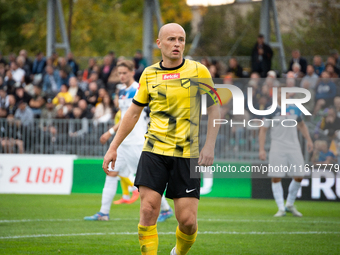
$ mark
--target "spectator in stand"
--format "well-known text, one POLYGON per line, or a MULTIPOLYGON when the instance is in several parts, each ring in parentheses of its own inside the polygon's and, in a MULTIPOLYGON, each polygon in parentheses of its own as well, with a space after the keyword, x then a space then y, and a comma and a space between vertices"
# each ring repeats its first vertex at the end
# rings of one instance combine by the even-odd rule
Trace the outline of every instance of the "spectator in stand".
POLYGON ((103 98, 103 102, 99 103, 95 108, 94 116, 93 118, 96 124, 97 123, 104 123, 110 121, 112 117, 113 111, 112 112, 113 106, 113 101, 111 97, 106 93, 105 94, 103 98))
POLYGON ((301 57, 300 51, 298 49, 294 49, 292 52, 292 59, 290 61, 289 66, 289 70, 287 71, 293 71, 293 65, 294 63, 298 63, 300 66, 300 71, 305 75, 307 71, 306 72, 307 66, 307 60, 305 58, 301 57))
POLYGON ((220 78, 219 74, 217 73, 217 69, 215 65, 210 65, 208 69, 210 73, 212 78, 220 78))
POLYGON ((277 79, 277 75, 275 71, 271 70, 269 72, 268 70, 267 76, 264 83, 262 87, 265 87, 264 90, 267 91, 264 95, 268 94, 268 95, 271 99, 273 91, 273 87, 279 87, 280 85, 279 81, 277 79))
POLYGON ((116 56, 114 51, 109 51, 108 54, 111 58, 111 65, 113 69, 117 64, 118 60, 117 62, 116 56))
POLYGON ((320 55, 315 55, 313 59, 313 65, 315 72, 318 76, 321 76, 321 73, 325 70, 325 66, 322 59, 320 55))
POLYGON ((330 151, 328 147, 327 141, 323 140, 317 140, 316 142, 315 140, 315 145, 312 157, 312 160, 311 160, 313 164, 332 164, 336 163, 336 158, 333 152, 330 151))
POLYGON ((325 71, 328 72, 329 75, 331 79, 335 79, 339 78, 339 76, 335 71, 335 66, 333 64, 329 63, 327 63, 325 67, 325 71))
MULTIPOLYGON (((8 106, 9 105, 7 91, 6 93, 7 88, 5 86, 1 86, 1 83, 0 85, 0 118, 4 118, 7 117, 7 113, 6 109, 8 106)), ((0 79, 2 79, 1 76, 0 79)))
POLYGON ((107 55, 106 55, 103 60, 104 63, 102 67, 101 68, 100 72, 99 77, 103 82, 106 87, 108 80, 108 79, 110 75, 113 68, 112 64, 112 60, 111 56, 107 55))
POLYGON ((74 76, 74 74, 71 67, 67 62, 66 58, 64 57, 59 57, 58 62, 58 69, 60 70, 64 70, 67 74, 68 77, 74 76))
POLYGON ((67 103, 71 103, 73 102, 73 98, 71 94, 68 91, 68 86, 66 84, 62 84, 61 86, 61 90, 60 91, 52 101, 54 105, 58 105, 61 104, 61 99, 62 97, 67 105, 67 103))
POLYGON ((340 118, 337 117, 335 108, 334 107, 330 107, 324 110, 326 114, 317 125, 314 135, 314 138, 318 139, 320 137, 320 133, 321 133, 325 135, 331 140, 335 138, 336 134, 340 129, 340 118))
POLYGON ((300 79, 304 77, 305 75, 305 73, 301 72, 301 67, 299 63, 294 63, 292 66, 292 71, 294 75, 295 80, 296 79, 300 79))
POLYGON ((307 72, 306 77, 305 75, 301 81, 301 85, 306 81, 310 82, 309 83, 309 88, 310 90, 314 90, 318 81, 319 77, 314 71, 314 69, 313 65, 308 65, 307 68, 307 72))
POLYGON ((77 79, 79 88, 84 92, 88 89, 88 83, 85 81, 83 81, 83 71, 79 70, 77 74, 77 79))
POLYGON ((75 60, 74 59, 73 53, 71 52, 70 51, 67 55, 67 64, 71 67, 72 71, 73 74, 76 75, 79 69, 79 67, 75 60))
POLYGON ((37 54, 35 59, 33 63, 32 74, 34 75, 39 74, 43 74, 43 73, 45 69, 46 64, 46 60, 42 52, 40 50, 37 54))
POLYGON ((93 71, 90 75, 89 82, 87 83, 96 82, 97 86, 100 87, 105 87, 105 86, 102 80, 100 79, 99 78, 98 72, 93 71))
POLYGON ((91 108, 96 106, 96 104, 98 100, 98 87, 96 82, 91 82, 89 85, 89 90, 85 92, 85 98, 88 104, 91 108))
POLYGON ((78 82, 76 77, 71 77, 69 80, 69 82, 70 86, 68 91, 71 95, 73 99, 72 102, 75 104, 77 104, 79 101, 80 100, 84 98, 85 96, 84 92, 78 87, 78 82))
POLYGON ((90 108, 89 108, 87 103, 86 100, 83 99, 78 102, 78 107, 82 110, 83 114, 83 116, 87 118, 88 119, 92 119, 93 117, 93 113, 92 113, 90 108))
POLYGON ((29 104, 29 103, 32 98, 24 89, 22 85, 18 84, 18 87, 16 87, 15 92, 15 94, 16 102, 23 101, 27 104, 29 104))
POLYGON ((74 109, 73 107, 73 114, 72 119, 76 121, 70 121, 69 135, 70 137, 74 137, 81 138, 86 134, 88 133, 89 126, 89 122, 87 118, 85 117, 83 117, 83 113, 81 109, 79 107, 75 107, 74 109), (76 120, 81 120, 81 122, 80 122, 76 120))
POLYGON ((139 79, 142 73, 147 66, 148 66, 147 61, 144 57, 143 54, 144 53, 140 50, 136 50, 133 60, 135 65, 135 72, 134 79, 137 81, 139 81, 139 79))
POLYGON ((51 65, 55 68, 58 68, 58 63, 59 57, 57 53, 58 52, 53 51, 51 57, 50 56, 51 61, 51 65))
POLYGON ((83 74, 82 79, 84 82, 89 82, 90 74, 94 71, 93 69, 97 64, 96 59, 94 58, 90 58, 88 62, 88 67, 84 70, 83 74))
POLYGON ((17 62, 11 62, 11 65, 10 66, 13 78, 16 81, 14 82, 18 82, 21 83, 23 79, 23 78, 25 75, 25 71, 18 66, 17 62))
POLYGON ((52 65, 48 65, 47 67, 46 65, 46 72, 43 78, 42 90, 48 95, 53 96, 57 94, 60 90, 61 80, 61 78, 59 74, 59 71, 54 69, 52 65))
POLYGON ((17 109, 17 107, 16 100, 14 95, 8 95, 8 106, 6 108, 7 116, 12 115, 13 117, 15 113, 17 109))
POLYGON ((35 83, 34 86, 34 94, 32 98, 29 102, 29 105, 33 112, 35 118, 40 118, 42 110, 42 109, 45 105, 46 101, 45 97, 45 93, 42 90, 42 88, 41 83, 35 83))
MULTIPOLYGON (((24 57, 25 60, 24 65, 27 66, 29 67, 27 68, 30 72, 30 74, 33 67, 33 63, 29 58, 26 50, 25 49, 21 49, 23 50, 20 50, 19 55, 20 56, 24 57)), ((26 71, 26 68, 23 69, 26 71)))
POLYGON ((260 33, 257 38, 257 41, 253 48, 251 55, 251 62, 252 72, 257 72, 259 73, 261 77, 266 77, 268 71, 271 70, 271 62, 273 55, 273 51, 270 46, 264 43, 264 36, 260 33))
POLYGON ((334 69, 334 71, 339 77, 340 75, 340 69, 336 67, 336 59, 333 57, 331 56, 330 55, 327 59, 326 65, 329 64, 333 65, 334 69))
POLYGON ((11 70, 8 70, 6 73, 6 75, 4 79, 4 86, 8 87, 7 88, 7 93, 10 94, 15 94, 15 86, 16 82, 13 78, 13 76, 11 70))
POLYGON ((331 55, 335 60, 336 65, 335 65, 339 70, 340 68, 340 57, 338 51, 334 49, 333 51, 332 49, 330 53, 331 55))
POLYGON ((24 78, 25 76, 25 81, 27 81, 29 83, 32 79, 30 78, 33 78, 31 74, 31 67, 28 62, 27 64, 26 58, 22 55, 20 55, 17 57, 17 61, 18 67, 22 69, 25 73, 24 78))
POLYGON ((15 116, 15 119, 19 120, 21 125, 24 127, 31 127, 33 124, 34 118, 34 114, 32 110, 28 107, 26 102, 22 100, 21 99, 18 103, 18 108, 15 113, 14 118, 15 116))
POLYGON ((57 112, 56 108, 52 102, 53 98, 47 96, 46 103, 45 107, 42 108, 41 117, 41 119, 54 119, 56 117, 57 113, 57 112))
POLYGON ((7 116, 6 121, 7 119, 7 123, 3 126, 0 126, 0 135, 1 139, 0 140, 2 148, 5 153, 12 153, 14 152, 14 148, 17 147, 20 154, 24 153, 24 146, 23 142, 20 138, 18 127, 17 127, 19 123, 15 121, 14 116, 13 114, 7 116))
POLYGON ((202 58, 200 62, 202 63, 200 64, 202 64, 208 68, 209 68, 209 67, 211 64, 209 60, 207 59, 209 58, 204 57, 206 58, 202 58))
POLYGON ((337 117, 340 118, 340 96, 339 98, 338 96, 334 98, 334 105, 336 112, 337 117))
POLYGON ((316 90, 316 94, 315 98, 316 102, 316 105, 314 109, 314 115, 316 115, 320 110, 329 106, 333 104, 333 101, 336 95, 336 86, 330 79, 328 72, 324 71, 321 75, 321 79, 319 84, 317 85, 316 90))
POLYGON ((59 73, 60 78, 58 86, 59 87, 63 84, 67 84, 65 85, 69 86, 69 81, 70 77, 73 77, 73 75, 70 75, 67 71, 66 69, 61 69, 60 68, 59 73))
POLYGON ((9 62, 8 60, 9 64, 8 62, 9 66, 12 62, 16 62, 16 57, 17 57, 15 53, 11 52, 13 53, 10 53, 8 58, 9 62))
POLYGON ((234 79, 235 78, 243 78, 243 69, 238 63, 237 59, 234 57, 233 57, 229 59, 229 63, 227 71, 227 73, 232 73, 234 79))
POLYGON ((0 64, 3 64, 5 67, 7 64, 7 62, 4 58, 1 51, 0 52, 0 64))

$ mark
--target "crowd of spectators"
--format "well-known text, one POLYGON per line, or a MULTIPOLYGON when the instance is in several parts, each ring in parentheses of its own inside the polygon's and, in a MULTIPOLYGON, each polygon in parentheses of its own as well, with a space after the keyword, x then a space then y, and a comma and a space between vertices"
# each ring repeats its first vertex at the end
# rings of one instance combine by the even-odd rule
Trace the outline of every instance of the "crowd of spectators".
MULTIPOLYGON (((90 58, 86 68, 81 69, 70 51, 66 57, 60 56, 55 52, 47 59, 42 52, 38 52, 33 61, 27 56, 27 51, 22 49, 17 57, 13 52, 5 59, 0 51, 0 118, 5 118, 15 127, 30 127, 37 118, 54 120, 80 119, 82 124, 77 127, 69 125, 65 131, 69 137, 82 136, 89 131, 87 123, 91 122, 95 125, 111 121, 119 110, 114 107, 114 101, 116 90, 119 86, 119 79, 116 68, 117 62, 125 57, 116 58, 115 54, 112 50, 103 58, 101 64, 94 58, 90 58)), ((316 140, 322 134, 334 139, 340 129, 340 65, 340 58, 338 52, 334 49, 327 58, 315 55, 311 63, 301 56, 300 51, 296 49, 292 51, 288 70, 282 73, 271 69, 272 58, 274 53, 270 46, 264 43, 264 37, 260 34, 251 52, 250 68, 243 68, 236 57, 229 58, 227 63, 206 57, 201 59, 201 63, 207 66, 213 78, 228 84, 234 84, 244 91, 247 96, 247 87, 252 87, 254 107, 260 110, 266 109, 272 102, 272 87, 279 86, 302 87, 311 91, 312 99, 304 105, 312 114, 316 122, 316 127, 313 135, 316 140)), ((24 151, 19 135, 10 134, 8 128, 0 127, 0 139, 3 148, 11 149, 15 144, 19 153, 24 151)), ((147 63, 140 50, 137 50, 133 59, 135 66, 135 79, 138 80, 147 63)), ((222 107, 222 118, 239 118, 239 116, 232 116, 230 102, 222 107)), ((50 125, 43 129, 49 132, 52 140, 56 138, 57 130, 50 125)), ((252 115, 249 111, 243 118, 247 119, 263 117, 252 115)), ((289 96, 298 98, 304 95, 297 93, 289 96)))

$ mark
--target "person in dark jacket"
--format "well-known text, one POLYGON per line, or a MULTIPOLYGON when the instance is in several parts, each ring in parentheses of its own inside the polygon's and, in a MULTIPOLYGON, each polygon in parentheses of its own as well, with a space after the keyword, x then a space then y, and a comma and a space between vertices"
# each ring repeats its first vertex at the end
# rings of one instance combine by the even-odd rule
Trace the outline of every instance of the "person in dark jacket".
POLYGON ((252 72, 258 72, 263 78, 266 77, 268 71, 271 70, 271 62, 273 55, 273 51, 270 46, 264 43, 264 37, 261 33, 257 38, 257 43, 254 45, 251 56, 251 60, 252 72))

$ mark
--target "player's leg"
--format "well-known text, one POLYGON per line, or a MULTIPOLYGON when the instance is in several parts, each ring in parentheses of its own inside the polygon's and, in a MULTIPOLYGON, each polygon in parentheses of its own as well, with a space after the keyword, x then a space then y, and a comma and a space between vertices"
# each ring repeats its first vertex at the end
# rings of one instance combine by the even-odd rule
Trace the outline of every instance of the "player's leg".
POLYGON ((187 254, 189 250, 194 243, 196 239, 198 226, 197 225, 197 219, 198 199, 193 197, 185 197, 179 198, 174 199, 175 213, 178 224, 176 231, 176 245, 171 254, 183 255, 187 254))
POLYGON ((165 156, 143 151, 141 155, 138 165, 135 181, 135 184, 139 189, 141 201, 140 214, 140 221, 138 225, 138 232, 141 251, 142 255, 152 255, 157 254, 158 244, 158 238, 156 221, 159 213, 161 201, 161 197, 164 192, 169 176, 167 168, 168 162, 165 156))
MULTIPOLYGON (((304 173, 301 173, 301 171, 293 171, 287 174, 293 178, 289 186, 287 199, 286 204, 286 210, 287 212, 291 212, 294 216, 300 217, 304 216, 295 208, 294 204, 295 200, 296 200, 297 194, 301 186, 301 182, 303 179, 304 173)), ((304 165, 304 161, 303 156, 301 150, 299 150, 294 153, 289 154, 290 164, 290 165, 295 166, 296 169, 300 168, 297 166, 302 166, 304 165)))
POLYGON ((273 194, 274 199, 278 207, 278 212, 273 216, 276 217, 281 217, 286 215, 284 204, 284 194, 281 179, 286 176, 285 172, 281 171, 281 166, 286 166, 288 163, 286 155, 279 150, 273 150, 271 149, 269 153, 269 159, 268 176, 272 178, 271 181, 271 186, 273 194))
POLYGON ((281 180, 281 178, 272 178, 272 188, 273 196, 277 205, 279 210, 274 216, 277 217, 285 216, 286 215, 285 211, 284 202, 284 194, 282 185, 281 180))
POLYGON ((92 221, 101 220, 108 221, 109 219, 109 214, 112 202, 113 199, 116 193, 118 181, 118 177, 117 176, 119 172, 117 171, 110 171, 106 178, 102 194, 102 197, 101 208, 99 212, 92 216, 88 216, 83 219, 92 221))
POLYGON ((173 212, 171 208, 164 195, 162 195, 161 204, 161 210, 159 216, 157 220, 157 222, 163 222, 169 218, 173 216, 173 212))

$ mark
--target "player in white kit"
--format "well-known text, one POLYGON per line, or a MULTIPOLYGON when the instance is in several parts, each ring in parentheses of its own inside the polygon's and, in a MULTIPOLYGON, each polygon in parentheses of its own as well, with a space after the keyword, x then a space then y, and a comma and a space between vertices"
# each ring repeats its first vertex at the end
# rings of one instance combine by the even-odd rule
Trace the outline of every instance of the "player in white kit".
MULTIPOLYGON (((93 221, 100 220, 109 221, 109 214, 113 198, 115 197, 119 177, 129 181, 129 177, 135 175, 145 139, 144 136, 147 130, 147 119, 146 112, 143 111, 133 130, 125 139, 118 150, 115 168, 110 170, 109 174, 106 177, 102 195, 102 203, 100 211, 94 215, 86 217, 83 219, 93 221)), ((123 85, 120 89, 117 96, 119 108, 121 112, 121 119, 123 118, 126 111, 132 103, 132 99, 138 91, 139 85, 134 79, 134 62, 125 60, 119 62, 117 65, 119 78, 123 85)), ((114 204, 127 203, 132 203, 137 200, 139 196, 137 188, 135 187, 132 198, 126 197, 123 197, 114 204)), ((101 136, 101 142, 104 143, 119 129, 119 123, 101 136)), ((172 211, 164 197, 164 202, 162 198, 163 209, 167 212, 165 219, 173 215, 172 211)), ((131 181, 131 186, 133 185, 131 181)))
POLYGON ((268 176, 272 178, 272 191, 279 210, 273 217, 281 217, 286 215, 286 212, 290 212, 295 216, 302 217, 302 214, 295 208, 294 204, 298 191, 301 186, 301 182, 304 176, 304 161, 300 146, 297 129, 300 131, 307 142, 307 148, 310 153, 313 149, 313 143, 310 137, 308 129, 302 118, 302 113, 299 108, 294 105, 287 105, 286 111, 286 115, 281 115, 281 90, 279 87, 278 92, 278 108, 270 115, 265 117, 264 121, 265 125, 260 128, 259 135, 259 158, 262 160, 266 160, 265 142, 267 129, 271 127, 271 142, 269 156, 269 161, 268 176), (284 195, 281 180, 287 175, 292 178, 289 188, 287 197, 286 206, 284 206, 284 195), (297 125, 294 127, 287 127, 289 126, 293 126, 297 121, 297 125), (283 170, 282 166, 286 167, 284 172, 283 170), (285 120, 283 124, 281 122, 285 120), (290 120, 295 120, 295 122, 290 120), (271 169, 274 171, 269 171, 271 169))

